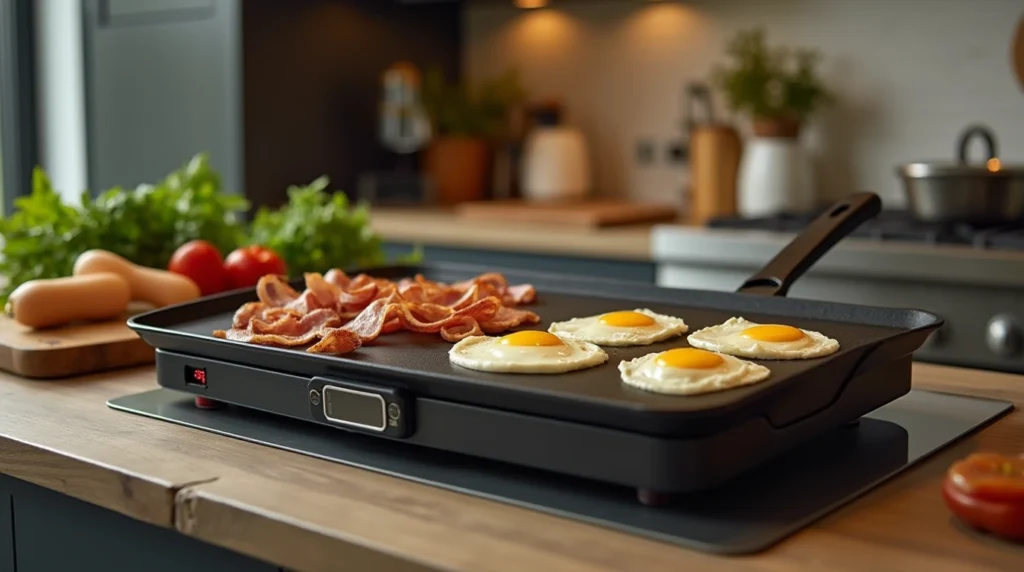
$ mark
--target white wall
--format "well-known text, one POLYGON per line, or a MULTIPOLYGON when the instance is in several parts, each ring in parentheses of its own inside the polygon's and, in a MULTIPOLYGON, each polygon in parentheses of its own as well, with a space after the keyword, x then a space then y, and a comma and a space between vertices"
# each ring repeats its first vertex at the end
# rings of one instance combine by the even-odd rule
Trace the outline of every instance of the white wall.
POLYGON ((966 124, 980 120, 995 128, 1004 162, 1024 162, 1024 90, 1015 82, 1009 54, 1016 24, 1024 15, 1024 1, 1012 0, 697 0, 644 3, 637 0, 596 0, 558 3, 548 10, 522 11, 507 5, 474 5, 467 9, 465 65, 470 76, 480 78, 511 64, 521 68, 526 84, 536 96, 557 96, 567 103, 570 119, 586 131, 593 147, 596 180, 600 193, 666 201, 681 201, 683 170, 669 166, 634 168, 633 151, 637 138, 654 137, 663 143, 680 134, 683 84, 702 78, 720 60, 724 43, 738 30, 763 24, 771 42, 820 48, 826 58, 822 70, 842 102, 819 116, 806 134, 806 142, 818 154, 819 180, 823 197, 832 198, 856 189, 881 192, 891 208, 903 204, 894 166, 901 162, 922 159, 953 159, 955 139, 966 124))
POLYGON ((68 200, 77 200, 82 190, 87 188, 86 124, 84 100, 82 6, 81 0, 36 0, 36 24, 35 37, 37 84, 38 124, 40 163, 47 171, 55 188, 68 200))

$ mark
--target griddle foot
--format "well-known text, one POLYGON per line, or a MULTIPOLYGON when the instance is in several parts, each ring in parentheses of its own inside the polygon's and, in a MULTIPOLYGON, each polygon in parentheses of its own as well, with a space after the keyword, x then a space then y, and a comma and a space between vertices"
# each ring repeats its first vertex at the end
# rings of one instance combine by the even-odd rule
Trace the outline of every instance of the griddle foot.
POLYGON ((207 398, 199 396, 194 397, 194 404, 196 408, 212 410, 216 409, 220 409, 224 407, 224 403, 207 398))
POLYGON ((672 503, 673 497, 671 494, 642 488, 638 488, 636 492, 638 501, 645 506, 653 507, 664 506, 672 503))
POLYGON ((845 424, 844 427, 851 428, 855 428, 859 426, 860 424, 860 418, 859 418, 845 424))

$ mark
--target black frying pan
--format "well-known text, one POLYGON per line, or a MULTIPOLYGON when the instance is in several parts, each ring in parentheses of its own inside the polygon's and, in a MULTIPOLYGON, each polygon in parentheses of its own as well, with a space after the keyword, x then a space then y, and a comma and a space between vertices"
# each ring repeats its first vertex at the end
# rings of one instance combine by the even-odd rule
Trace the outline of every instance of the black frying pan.
MULTIPOLYGON (((660 288, 644 284, 507 271, 509 282, 531 281, 538 288, 538 302, 534 308, 544 321, 535 328, 546 329, 551 321, 641 307, 685 318, 692 331, 737 316, 760 322, 782 323, 823 332, 841 343, 840 351, 823 359, 761 362, 773 371, 770 379, 760 384, 706 395, 683 397, 644 392, 621 384, 617 368, 618 361, 687 344, 684 337, 644 347, 605 348, 610 358, 606 365, 561 375, 494 374, 468 370, 449 364, 447 352, 451 345, 436 335, 401 333, 388 335, 348 356, 336 357, 308 354, 300 350, 264 347, 214 338, 211 331, 229 326, 233 312, 242 304, 255 299, 254 290, 233 292, 132 317, 128 325, 155 348, 288 374, 291 383, 248 384, 245 400, 226 384, 221 392, 214 380, 202 390, 184 386, 181 380, 161 374, 160 385, 205 395, 213 399, 273 410, 289 399, 306 399, 306 387, 293 381, 322 376, 406 389, 413 396, 486 407, 654 435, 695 436, 719 432, 755 416, 766 417, 775 428, 793 424, 836 402, 854 378, 869 381, 857 387, 868 403, 872 390, 895 399, 888 370, 921 346, 931 332, 941 325, 941 319, 927 312, 784 298, 791 284, 840 239, 881 210, 878 196, 866 193, 851 196, 821 216, 735 293, 660 288)), ((421 273, 434 280, 453 281, 496 269, 441 265, 371 269, 370 275, 393 278, 421 273)), ((901 386, 909 391, 909 372, 900 368, 901 386)))

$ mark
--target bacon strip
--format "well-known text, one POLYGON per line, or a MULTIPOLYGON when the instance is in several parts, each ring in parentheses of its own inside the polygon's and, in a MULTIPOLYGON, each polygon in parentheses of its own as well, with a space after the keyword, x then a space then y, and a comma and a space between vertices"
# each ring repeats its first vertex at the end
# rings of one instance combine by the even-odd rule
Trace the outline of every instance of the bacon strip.
POLYGON ((299 293, 294 290, 284 279, 277 275, 266 275, 261 277, 257 284, 257 295, 260 301, 268 306, 277 307, 284 307, 291 302, 299 298, 299 293))
POLYGON ((380 336, 403 330, 439 335, 447 341, 454 342, 472 335, 499 333, 521 325, 539 323, 539 317, 534 312, 517 309, 517 305, 532 303, 536 298, 536 288, 528 284, 510 286, 502 273, 486 273, 469 280, 451 284, 430 281, 422 275, 402 279, 396 282, 363 274, 350 277, 340 269, 332 269, 325 274, 309 273, 304 274, 306 289, 298 293, 283 277, 272 275, 262 276, 256 288, 258 301, 244 304, 234 313, 231 329, 214 331, 215 337, 249 343, 283 347, 309 346, 306 352, 339 355, 356 350, 380 336))
POLYGON ((306 350, 308 353, 338 355, 350 353, 360 348, 362 344, 360 337, 353 332, 342 328, 333 328, 325 331, 320 340, 320 341, 306 350))

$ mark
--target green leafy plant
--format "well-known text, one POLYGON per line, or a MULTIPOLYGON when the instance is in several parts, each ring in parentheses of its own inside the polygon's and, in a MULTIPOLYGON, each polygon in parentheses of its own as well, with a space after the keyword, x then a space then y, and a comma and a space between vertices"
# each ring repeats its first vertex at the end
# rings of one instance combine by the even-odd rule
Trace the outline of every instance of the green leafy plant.
POLYGON ((422 92, 423 105, 429 116, 436 134, 443 136, 461 136, 483 138, 501 137, 505 130, 509 110, 526 99, 526 94, 516 70, 509 70, 499 76, 482 81, 475 89, 467 85, 448 83, 440 70, 436 68, 426 71, 422 92))
MULTIPOLYGON (((143 266, 165 269, 175 249, 190 240, 201 239, 211 242, 225 255, 239 246, 253 242, 272 248, 285 259, 293 276, 308 271, 323 272, 333 267, 372 266, 385 262, 381 239, 370 229, 368 208, 364 205, 350 206, 347 197, 341 192, 327 193, 328 179, 322 176, 308 185, 288 188, 289 203, 278 209, 261 208, 248 228, 243 215, 251 206, 242 196, 223 192, 220 177, 202 153, 155 184, 145 184, 131 190, 114 187, 93 198, 88 191, 82 193, 79 204, 66 204, 41 167, 34 170, 32 194, 16 199, 14 212, 0 220, 0 274, 7 280, 0 292, 0 305, 18 285, 30 280, 70 276, 76 258, 84 251, 95 248, 109 250, 143 266)), ((419 247, 395 262, 414 263, 423 259, 419 247)))
POLYGON ((834 95, 827 89, 817 73, 817 68, 821 58, 817 51, 803 48, 769 47, 764 30, 754 29, 738 33, 726 46, 726 53, 732 60, 730 64, 717 67, 712 74, 713 81, 723 92, 730 107, 735 110, 748 113, 755 118, 803 121, 820 107, 834 100, 834 95))
MULTIPOLYGON (((351 205, 346 195, 340 192, 328 192, 329 179, 324 175, 307 185, 289 187, 287 204, 278 209, 261 208, 256 214, 252 224, 251 241, 269 248, 281 255, 293 276, 306 272, 322 272, 331 268, 369 267, 384 264, 385 258, 381 238, 371 230, 369 206, 363 204, 351 205)), ((417 248, 409 255, 402 258, 399 262, 417 262, 423 253, 417 248)))
POLYGON ((33 189, 30 195, 16 199, 14 212, 0 220, 0 235, 3 239, 0 261, 0 273, 7 280, 0 294, 0 304, 20 284, 29 280, 70 275, 76 257, 87 249, 100 248, 116 253, 144 266, 165 268, 176 247, 190 240, 202 238, 210 241, 226 252, 244 242, 246 235, 244 222, 241 216, 250 206, 243 197, 222 192, 219 177, 211 167, 206 155, 199 155, 155 185, 142 185, 130 191, 117 187, 104 192, 94 199, 88 192, 83 192, 78 205, 66 204, 43 170, 37 167, 33 174, 33 189))

